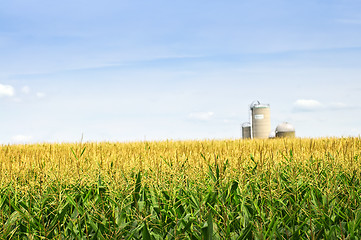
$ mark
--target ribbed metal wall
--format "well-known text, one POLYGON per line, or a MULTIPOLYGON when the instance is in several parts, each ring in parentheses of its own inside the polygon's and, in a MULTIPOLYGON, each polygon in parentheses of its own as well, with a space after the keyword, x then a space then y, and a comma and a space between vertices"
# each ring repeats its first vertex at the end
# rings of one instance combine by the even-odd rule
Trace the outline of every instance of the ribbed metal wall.
POLYGON ((248 123, 246 123, 242 125, 242 138, 245 139, 250 139, 251 137, 251 125, 248 123))
POLYGON ((276 129, 275 131, 276 135, 276 137, 295 137, 295 129, 291 124, 287 122, 282 122, 284 123, 279 124, 276 129))
POLYGON ((276 132, 276 137, 281 138, 294 138, 295 136, 295 131, 291 131, 289 132, 276 132))
POLYGON ((252 118, 252 134, 253 138, 260 138, 264 139, 269 137, 271 130, 270 113, 270 109, 269 105, 261 104, 256 104, 251 106, 252 118))

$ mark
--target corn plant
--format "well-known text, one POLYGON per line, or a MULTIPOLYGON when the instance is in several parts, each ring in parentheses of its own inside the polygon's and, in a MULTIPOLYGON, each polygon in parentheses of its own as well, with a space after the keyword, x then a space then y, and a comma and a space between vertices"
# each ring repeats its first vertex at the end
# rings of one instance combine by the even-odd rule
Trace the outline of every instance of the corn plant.
POLYGON ((360 162, 361 138, 321 138, 317 139, 224 140, 141 142, 117 143, 104 142, 100 143, 14 145, 4 145, 0 147, 0 239, 7 239, 288 239, 361 239, 361 211, 360 162))

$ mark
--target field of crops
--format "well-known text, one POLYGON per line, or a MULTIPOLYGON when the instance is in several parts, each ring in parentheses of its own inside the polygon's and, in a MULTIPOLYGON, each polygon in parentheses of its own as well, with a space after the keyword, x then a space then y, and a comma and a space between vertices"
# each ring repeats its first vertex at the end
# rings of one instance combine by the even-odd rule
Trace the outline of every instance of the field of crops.
POLYGON ((283 239, 361 239, 361 138, 296 139, 239 140, 177 141, 116 143, 40 144, 34 145, 4 145, 0 147, 0 239, 283 239))

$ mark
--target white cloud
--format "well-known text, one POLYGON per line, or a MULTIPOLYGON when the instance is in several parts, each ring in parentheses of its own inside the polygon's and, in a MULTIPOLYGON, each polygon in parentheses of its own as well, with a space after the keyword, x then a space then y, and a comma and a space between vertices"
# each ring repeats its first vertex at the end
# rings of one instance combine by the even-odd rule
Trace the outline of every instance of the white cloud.
POLYGON ((41 92, 37 92, 36 95, 38 98, 44 98, 45 97, 45 93, 41 92))
POLYGON ((190 119, 206 121, 210 120, 213 117, 214 113, 212 112, 196 112, 194 113, 190 113, 189 116, 190 119))
POLYGON ((32 136, 21 135, 18 135, 14 136, 10 139, 14 142, 18 143, 22 143, 29 142, 32 138, 32 136))
POLYGON ((318 110, 323 108, 324 106, 323 104, 316 100, 310 99, 298 99, 294 104, 295 109, 298 111, 313 111, 318 110))
POLYGON ((25 86, 21 89, 22 92, 26 94, 30 93, 30 88, 31 87, 25 86))
POLYGON ((12 101, 13 101, 17 103, 23 102, 22 101, 22 99, 20 98, 13 98, 12 101))
POLYGON ((5 97, 3 96, 10 97, 11 97, 15 95, 15 92, 13 87, 9 85, 4 85, 0 84, 0 97, 5 97))
POLYGON ((352 24, 361 25, 361 19, 337 19, 336 21, 341 23, 348 24, 352 24))
POLYGON ((308 99, 309 100, 303 99, 298 99, 294 104, 294 110, 297 111, 308 111, 327 110, 331 110, 331 111, 335 110, 339 110, 350 109, 355 108, 355 106, 350 106, 341 102, 335 102, 327 104, 323 104, 320 102, 316 100, 308 99))
POLYGON ((335 102, 337 103, 331 103, 330 106, 331 109, 345 109, 349 108, 349 106, 345 104, 340 102, 335 102))

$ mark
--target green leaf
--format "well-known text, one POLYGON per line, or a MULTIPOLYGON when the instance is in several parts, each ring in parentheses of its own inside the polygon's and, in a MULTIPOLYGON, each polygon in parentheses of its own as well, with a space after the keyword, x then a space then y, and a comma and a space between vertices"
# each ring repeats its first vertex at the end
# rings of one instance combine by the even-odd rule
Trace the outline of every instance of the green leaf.
POLYGON ((82 157, 86 149, 86 147, 84 147, 81 153, 79 158, 82 157))
POLYGON ((144 240, 151 240, 151 238, 148 227, 146 223, 143 224, 142 232, 142 236, 144 240))
POLYGON ((74 206, 81 216, 82 215, 84 214, 84 211, 82 207, 77 204, 71 196, 67 193, 65 193, 66 196, 68 201, 74 206))
POLYGON ((209 213, 208 215, 207 222, 205 222, 202 228, 202 232, 203 238, 205 240, 212 240, 213 238, 213 222, 212 215, 209 213))
MULTIPOLYGON (((18 225, 17 223, 21 218, 20 213, 16 211, 14 211, 6 221, 2 228, 2 235, 6 237, 4 238, 7 238, 14 228, 18 225)), ((9 237, 8 239, 10 239, 9 237)))
POLYGON ((91 216, 89 216, 89 214, 87 219, 91 227, 95 232, 97 237, 97 239, 105 239, 100 230, 99 231, 99 227, 92 221, 91 216))
POLYGON ((71 149, 71 150, 73 154, 73 155, 77 161, 78 160, 79 160, 76 154, 72 148, 71 149))

